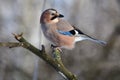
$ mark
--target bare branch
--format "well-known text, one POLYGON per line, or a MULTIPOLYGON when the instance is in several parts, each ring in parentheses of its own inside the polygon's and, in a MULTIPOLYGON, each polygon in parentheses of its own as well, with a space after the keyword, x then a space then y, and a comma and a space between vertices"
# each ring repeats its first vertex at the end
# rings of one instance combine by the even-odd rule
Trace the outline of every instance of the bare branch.
POLYGON ((2 43, 0 43, 0 46, 9 47, 23 47, 27 49, 32 52, 34 52, 32 53, 38 56, 48 63, 49 64, 58 72, 66 79, 69 80, 77 80, 76 76, 66 69, 62 62, 61 57, 61 52, 56 49, 54 51, 54 55, 55 55, 57 56, 53 58, 45 52, 45 48, 42 44, 42 50, 40 50, 35 47, 28 42, 22 37, 23 33, 21 34, 13 34, 16 39, 17 40, 21 43, 12 42, 2 43))
POLYGON ((5 47, 13 48, 14 47, 19 47, 23 45, 23 43, 11 42, 0 42, 0 46, 5 47))

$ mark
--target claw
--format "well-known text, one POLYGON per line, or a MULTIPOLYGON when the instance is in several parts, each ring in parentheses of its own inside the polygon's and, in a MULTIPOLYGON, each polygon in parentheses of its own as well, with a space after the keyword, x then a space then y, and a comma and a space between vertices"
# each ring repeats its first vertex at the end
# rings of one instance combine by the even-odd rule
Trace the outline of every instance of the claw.
POLYGON ((61 53, 63 53, 62 49, 60 47, 56 46, 55 47, 52 43, 51 46, 53 49, 53 50, 57 50, 61 53))

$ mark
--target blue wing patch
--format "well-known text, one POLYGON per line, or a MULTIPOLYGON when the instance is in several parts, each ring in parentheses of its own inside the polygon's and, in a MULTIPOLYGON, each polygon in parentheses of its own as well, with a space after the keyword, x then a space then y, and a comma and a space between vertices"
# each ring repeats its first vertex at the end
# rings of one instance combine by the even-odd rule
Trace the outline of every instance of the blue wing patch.
POLYGON ((68 31, 64 31, 58 30, 56 31, 59 32, 59 33, 65 35, 72 36, 74 35, 70 32, 68 31))

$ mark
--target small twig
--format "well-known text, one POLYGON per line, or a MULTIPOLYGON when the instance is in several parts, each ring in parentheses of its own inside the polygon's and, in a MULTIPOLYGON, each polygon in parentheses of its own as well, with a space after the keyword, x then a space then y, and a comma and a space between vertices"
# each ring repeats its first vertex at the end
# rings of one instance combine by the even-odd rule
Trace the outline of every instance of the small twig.
POLYGON ((42 52, 45 53, 45 48, 43 44, 42 47, 42 52))
POLYGON ((23 32, 20 34, 11 33, 14 35, 15 39, 20 40, 23 34, 23 32))

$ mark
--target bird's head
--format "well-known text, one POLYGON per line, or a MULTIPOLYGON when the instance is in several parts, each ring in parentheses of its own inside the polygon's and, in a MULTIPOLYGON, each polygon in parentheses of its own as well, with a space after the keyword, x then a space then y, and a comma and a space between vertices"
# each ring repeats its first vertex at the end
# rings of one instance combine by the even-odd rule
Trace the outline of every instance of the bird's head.
POLYGON ((49 9, 45 10, 42 14, 40 19, 40 23, 45 23, 43 24, 48 23, 56 23, 60 20, 58 19, 64 17, 63 15, 59 13, 54 9, 49 9))

